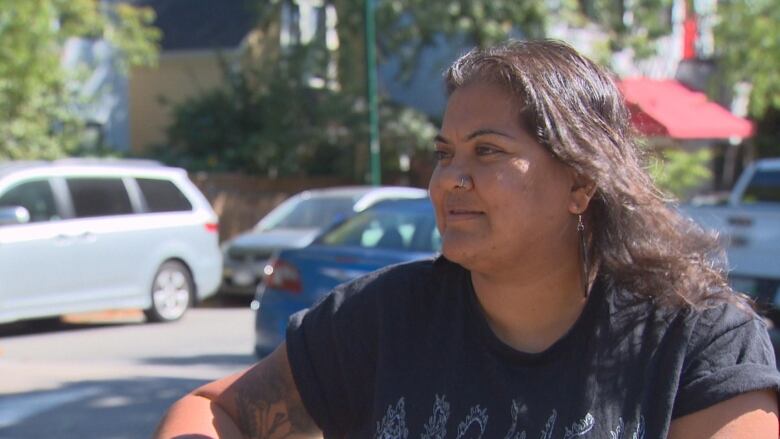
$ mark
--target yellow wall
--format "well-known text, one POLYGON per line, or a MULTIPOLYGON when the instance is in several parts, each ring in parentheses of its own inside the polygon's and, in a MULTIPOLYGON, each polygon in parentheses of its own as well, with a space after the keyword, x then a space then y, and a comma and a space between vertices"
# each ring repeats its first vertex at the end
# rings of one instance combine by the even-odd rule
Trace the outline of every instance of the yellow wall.
POLYGON ((153 145, 166 143, 165 131, 172 118, 172 104, 178 103, 187 98, 222 85, 223 77, 218 57, 226 55, 208 51, 162 53, 157 68, 136 68, 131 71, 129 82, 129 109, 131 150, 136 153, 141 153, 153 145), (160 103, 161 98, 167 101, 168 105, 160 103))

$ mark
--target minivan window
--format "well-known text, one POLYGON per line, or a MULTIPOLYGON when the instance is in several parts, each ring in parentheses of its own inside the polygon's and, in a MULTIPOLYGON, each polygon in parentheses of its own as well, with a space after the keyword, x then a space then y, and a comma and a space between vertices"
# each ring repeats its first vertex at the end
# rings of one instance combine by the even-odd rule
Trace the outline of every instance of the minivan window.
POLYGON ((47 221, 59 218, 53 193, 49 181, 45 179, 24 182, 12 187, 4 194, 0 196, 0 206, 7 207, 21 206, 28 210, 30 217, 30 222, 40 222, 47 221))
POLYGON ((136 180, 146 201, 147 209, 150 212, 167 212, 188 211, 192 211, 192 205, 173 182, 167 180, 138 178, 136 180))
POLYGON ((119 215, 134 213, 123 182, 120 178, 68 178, 66 181, 72 197, 75 214, 78 218, 87 217, 119 215))

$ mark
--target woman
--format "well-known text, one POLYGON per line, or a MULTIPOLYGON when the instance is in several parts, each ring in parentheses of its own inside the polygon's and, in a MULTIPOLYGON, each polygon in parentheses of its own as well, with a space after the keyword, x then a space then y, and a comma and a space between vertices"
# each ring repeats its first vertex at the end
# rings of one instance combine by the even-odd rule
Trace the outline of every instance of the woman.
POLYGON ((174 405, 158 431, 158 438, 197 432, 225 437, 306 437, 323 433, 326 437, 519 438, 748 438, 778 437, 777 394, 780 383, 767 333, 761 319, 727 285, 715 241, 668 207, 641 167, 629 126, 629 115, 609 74, 561 42, 513 42, 463 56, 446 73, 449 100, 435 149, 438 163, 429 188, 442 238, 442 258, 388 268, 340 287, 314 308, 292 317, 286 344, 249 371, 203 386, 174 405))

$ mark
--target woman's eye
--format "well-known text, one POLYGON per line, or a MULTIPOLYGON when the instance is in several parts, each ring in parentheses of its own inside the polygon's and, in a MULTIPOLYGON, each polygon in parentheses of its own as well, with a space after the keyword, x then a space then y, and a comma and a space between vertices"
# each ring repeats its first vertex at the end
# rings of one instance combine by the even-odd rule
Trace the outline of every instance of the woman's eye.
POLYGON ((493 146, 489 145, 479 145, 475 148, 476 154, 480 156, 489 155, 501 152, 499 149, 493 146))
POLYGON ((449 153, 447 151, 441 150, 434 150, 433 153, 434 157, 436 161, 440 161, 445 159, 449 157, 449 153))

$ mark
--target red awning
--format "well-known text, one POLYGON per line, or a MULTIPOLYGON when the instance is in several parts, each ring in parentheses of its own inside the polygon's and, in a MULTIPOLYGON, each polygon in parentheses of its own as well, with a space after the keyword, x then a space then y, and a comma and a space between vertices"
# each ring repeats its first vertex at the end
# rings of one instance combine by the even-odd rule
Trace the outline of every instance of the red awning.
POLYGON ((715 102, 709 101, 703 93, 693 91, 675 80, 655 80, 641 77, 624 79, 619 82, 619 86, 630 108, 634 125, 643 135, 657 136, 688 140, 697 139, 728 139, 734 137, 743 138, 750 137, 753 133, 753 126, 750 121, 736 116, 715 102))

